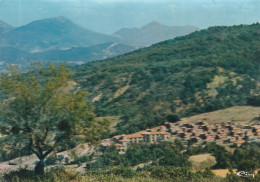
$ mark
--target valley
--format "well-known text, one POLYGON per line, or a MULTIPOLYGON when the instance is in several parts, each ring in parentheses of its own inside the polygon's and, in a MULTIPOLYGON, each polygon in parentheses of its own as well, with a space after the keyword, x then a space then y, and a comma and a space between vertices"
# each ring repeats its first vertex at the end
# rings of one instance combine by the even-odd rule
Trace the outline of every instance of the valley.
POLYGON ((0 77, 1 101, 0 114, 1 148, 0 179, 14 179, 16 173, 20 178, 24 172, 32 182, 46 171, 46 178, 61 178, 54 175, 61 175, 65 181, 85 181, 89 180, 100 181, 110 179, 114 181, 125 181, 133 177, 134 179, 142 177, 140 181, 155 181, 179 179, 179 181, 199 181, 203 179, 217 181, 236 179, 237 175, 231 172, 243 170, 253 172, 259 168, 260 114, 260 24, 225 26, 214 26, 201 30, 191 25, 170 27, 154 21, 139 28, 124 28, 110 35, 95 32, 81 27, 64 17, 57 17, 34 21, 19 27, 13 27, 0 21, 0 77), (226 177, 219 175, 222 171, 211 172, 215 170, 231 169, 226 177), (5 69, 7 65, 15 65, 19 67, 12 67, 5 69), (30 64, 31 61, 44 63, 30 64), (30 66, 26 73, 25 66, 30 66), (35 168, 35 175, 31 174, 35 168))

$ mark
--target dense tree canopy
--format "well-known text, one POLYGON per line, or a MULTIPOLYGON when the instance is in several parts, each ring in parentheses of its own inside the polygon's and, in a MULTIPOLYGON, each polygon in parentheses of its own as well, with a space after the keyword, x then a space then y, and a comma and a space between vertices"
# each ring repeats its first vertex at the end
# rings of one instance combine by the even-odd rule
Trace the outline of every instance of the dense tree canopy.
POLYGON ((86 102, 87 91, 78 89, 76 83, 71 81, 72 72, 63 64, 56 66, 50 63, 46 66, 36 63, 29 67, 25 75, 16 67, 9 67, 6 72, 0 74, 0 88, 5 97, 1 102, 0 113, 0 126, 2 134, 6 137, 1 138, 3 147, 6 151, 13 149, 30 151, 38 157, 39 161, 35 168, 36 173, 44 173, 44 159, 51 153, 61 147, 61 142, 65 142, 74 139, 78 142, 85 142, 96 143, 108 128, 108 122, 104 120, 100 121, 95 120, 95 114, 92 112, 93 108, 90 104, 86 102))

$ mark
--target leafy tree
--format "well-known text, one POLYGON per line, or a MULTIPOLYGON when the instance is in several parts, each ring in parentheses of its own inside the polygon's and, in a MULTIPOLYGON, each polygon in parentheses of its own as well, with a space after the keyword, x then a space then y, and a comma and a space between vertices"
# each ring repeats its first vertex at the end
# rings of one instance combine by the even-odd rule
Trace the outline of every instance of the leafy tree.
POLYGON ((239 163, 237 168, 239 172, 240 171, 244 171, 253 172, 257 169, 258 165, 258 163, 256 159, 254 160, 243 160, 239 163))
POLYGON ((167 120, 170 122, 174 123, 180 120, 179 116, 175 114, 171 114, 167 116, 167 120))
POLYGON ((0 73, 0 91, 5 94, 8 98, 1 101, 0 110, 0 128, 2 133, 5 137, 2 138, 2 149, 9 151, 12 149, 26 150, 33 153, 38 157, 39 161, 35 168, 35 173, 40 174, 44 173, 44 161, 47 156, 53 152, 59 150, 61 142, 68 141, 75 139, 78 143, 83 142, 88 142, 94 144, 98 142, 101 136, 107 132, 109 123, 105 120, 101 121, 95 120, 95 114, 92 112, 93 108, 90 104, 86 102, 87 91, 81 90, 77 88, 75 83, 70 80, 72 72, 63 64, 57 66, 50 63, 44 67, 41 63, 36 63, 26 70, 26 74, 21 72, 18 67, 8 67, 6 72, 0 73))

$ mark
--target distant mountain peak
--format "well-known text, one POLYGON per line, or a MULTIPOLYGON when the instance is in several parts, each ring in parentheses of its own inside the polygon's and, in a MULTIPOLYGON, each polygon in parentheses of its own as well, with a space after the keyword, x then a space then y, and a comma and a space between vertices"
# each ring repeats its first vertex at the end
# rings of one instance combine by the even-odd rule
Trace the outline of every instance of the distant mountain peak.
POLYGON ((56 17, 45 19, 46 20, 59 22, 63 23, 67 22, 71 22, 72 21, 67 18, 63 16, 59 16, 57 17, 56 17))
POLYGON ((159 27, 164 26, 164 27, 166 26, 162 24, 154 20, 154 21, 151 22, 143 26, 141 29, 147 29, 155 27, 159 27))
POLYGON ((24 50, 28 52, 41 52, 49 50, 60 49, 68 49, 74 47, 87 47, 107 42, 114 42, 118 40, 111 36, 86 29, 77 25, 70 20, 63 16, 48 18, 46 19, 36 20, 20 27, 14 29, 6 33, 4 33, 5 35, 1 37, 3 39, 2 43, 0 40, 0 46, 5 47, 9 46, 18 48, 24 50))
POLYGON ((190 25, 184 26, 170 26, 164 25, 156 21, 153 21, 145 25, 140 28, 124 28, 114 33, 113 36, 118 38, 121 39, 121 43, 126 44, 133 46, 141 47, 148 46, 161 41, 174 38, 178 36, 182 36, 190 33, 194 31, 199 30, 199 28, 190 25))
POLYGON ((73 24, 73 22, 67 18, 63 16, 57 16, 59 17, 55 17, 43 19, 34 21, 28 24, 32 24, 45 23, 54 23, 67 24, 65 23, 73 24))

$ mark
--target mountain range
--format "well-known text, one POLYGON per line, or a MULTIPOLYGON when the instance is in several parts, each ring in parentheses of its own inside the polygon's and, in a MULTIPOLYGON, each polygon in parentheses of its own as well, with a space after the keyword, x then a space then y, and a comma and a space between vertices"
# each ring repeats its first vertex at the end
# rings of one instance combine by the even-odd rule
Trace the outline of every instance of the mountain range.
POLYGON ((11 30, 2 34, 3 40, 5 40, 0 43, 1 47, 13 47, 29 52, 42 52, 47 50, 64 49, 69 49, 73 47, 86 47, 98 44, 109 42, 115 42, 118 40, 111 36, 85 29, 75 24, 66 18, 64 17, 58 17, 54 18, 46 19, 34 21, 28 24, 11 30))
POLYGON ((170 39, 172 39, 178 36, 182 36, 191 33, 191 32, 199 30, 199 28, 190 25, 182 26, 173 26, 173 27, 160 24, 159 22, 154 21, 140 28, 124 28, 114 33, 113 36, 118 38, 119 40, 120 38, 121 43, 129 45, 143 47, 151 45, 158 42, 170 39))
POLYGON ((75 80, 80 84, 82 88, 86 88, 90 93, 90 99, 96 107, 95 111, 98 116, 116 116, 120 118, 117 125, 117 132, 122 133, 130 133, 160 125, 166 121, 169 117, 173 118, 184 117, 225 108, 237 105, 246 105, 260 93, 260 23, 250 25, 226 26, 220 26, 212 27, 170 40, 164 41, 143 49, 139 49, 127 54, 101 61, 93 62, 75 67, 75 80))
MULTIPOLYGON (((22 66, 26 65, 31 61, 41 60, 44 61, 48 60, 58 62, 65 61, 77 63, 82 63, 102 59, 126 53, 147 45, 147 37, 145 38, 143 43, 136 44, 128 44, 127 37, 133 38, 133 32, 128 33, 126 32, 122 34, 122 30, 112 35, 108 35, 92 31, 81 27, 64 17, 56 17, 52 18, 34 21, 28 24, 18 27, 13 27, 4 22, 0 21, 0 69, 4 69, 5 64, 18 64, 22 66)), ((173 37, 165 30, 165 26, 158 23, 151 23, 139 30, 145 30, 145 34, 151 34, 149 42, 157 42, 163 40, 167 36, 173 37), (162 39, 155 36, 156 32, 162 39)), ((183 35, 194 30, 194 28, 183 29, 183 35)), ((180 31, 176 27, 176 35, 181 34, 180 31)))

